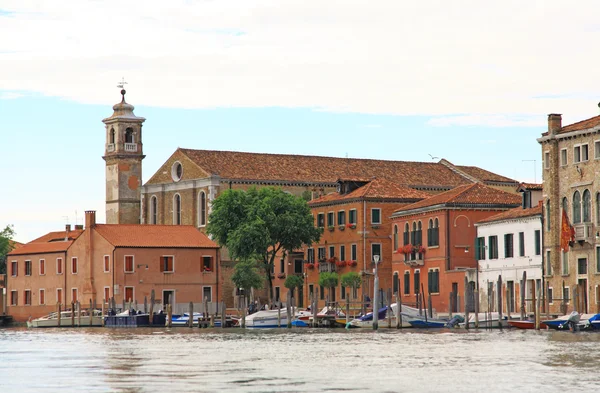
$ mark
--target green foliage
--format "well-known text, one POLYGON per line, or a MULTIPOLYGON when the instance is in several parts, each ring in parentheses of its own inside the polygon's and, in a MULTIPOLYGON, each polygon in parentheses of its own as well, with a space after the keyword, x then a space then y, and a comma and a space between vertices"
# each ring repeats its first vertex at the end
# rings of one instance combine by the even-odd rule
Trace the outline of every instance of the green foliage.
POLYGON ((361 278, 359 274, 355 272, 349 272, 342 275, 341 280, 341 285, 347 288, 360 288, 362 282, 361 278))
POLYGON ((12 241, 15 235, 15 233, 12 225, 7 225, 0 233, 0 274, 6 274, 6 255, 13 249, 14 245, 12 241))
POLYGON ((308 202, 312 200, 312 192, 309 190, 305 190, 305 192, 304 190, 301 196, 302 198, 303 199, 308 202))
POLYGON ((309 207, 303 199, 287 193, 277 188, 265 187, 260 189, 252 188, 247 191, 239 190, 227 190, 218 196, 213 202, 207 230, 220 245, 227 247, 233 259, 242 260, 259 260, 269 285, 269 294, 272 299, 272 278, 270 273, 274 265, 275 256, 287 253, 318 241, 321 235, 321 230, 314 227, 313 218, 309 207))
POLYGON ((284 286, 289 289, 300 288, 303 284, 303 279, 300 277, 296 275, 291 275, 286 278, 286 279, 284 283, 284 286))
POLYGON ((339 281, 339 277, 337 273, 333 272, 323 272, 319 274, 319 285, 320 285, 327 288, 336 287, 337 287, 339 281))
POLYGON ((263 279, 256 262, 252 260, 248 260, 244 261, 241 261, 235 264, 234 268, 234 272, 231 278, 232 282, 239 288, 247 290, 253 289, 258 289, 262 288, 263 284, 263 279))

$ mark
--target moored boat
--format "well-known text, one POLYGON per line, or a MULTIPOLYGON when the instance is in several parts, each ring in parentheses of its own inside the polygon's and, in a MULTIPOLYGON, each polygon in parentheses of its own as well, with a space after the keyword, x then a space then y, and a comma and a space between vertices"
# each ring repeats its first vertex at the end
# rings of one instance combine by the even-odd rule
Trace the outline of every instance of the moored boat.
POLYGON ((409 324, 413 327, 418 328, 442 328, 447 327, 448 321, 444 320, 432 319, 417 318, 413 318, 409 320, 409 324))
POLYGON ((79 316, 75 313, 74 316, 71 310, 61 311, 60 318, 60 322, 58 316, 58 312, 54 312, 42 317, 26 321, 29 328, 54 327, 66 327, 79 326, 83 327, 96 326, 102 326, 102 319, 101 310, 93 310, 91 318, 87 310, 82 310, 79 316))
MULTIPOLYGON (((246 328, 272 328, 287 327, 287 314, 286 309, 276 310, 265 310, 259 311, 250 315, 245 318, 245 324, 246 328)), ((295 310, 292 310, 292 314, 295 314, 295 310)))
MULTIPOLYGON (((535 327, 535 321, 529 320, 508 320, 508 325, 515 328, 520 329, 534 329, 535 327)), ((544 321, 540 321, 540 328, 546 330, 547 326, 544 321)))

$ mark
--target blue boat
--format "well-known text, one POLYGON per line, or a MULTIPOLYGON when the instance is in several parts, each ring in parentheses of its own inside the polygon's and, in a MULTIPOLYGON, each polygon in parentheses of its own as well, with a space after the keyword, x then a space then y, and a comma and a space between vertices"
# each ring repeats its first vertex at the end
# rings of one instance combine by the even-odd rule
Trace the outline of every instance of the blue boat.
POLYGON ((551 320, 542 321, 548 328, 556 330, 568 330, 572 326, 576 326, 580 321, 580 314, 575 311, 574 310, 571 314, 567 315, 551 320))
POLYGON ((443 328, 447 326, 448 322, 448 321, 444 320, 428 319, 427 320, 419 318, 414 318, 408 321, 408 322, 412 327, 419 328, 443 328))

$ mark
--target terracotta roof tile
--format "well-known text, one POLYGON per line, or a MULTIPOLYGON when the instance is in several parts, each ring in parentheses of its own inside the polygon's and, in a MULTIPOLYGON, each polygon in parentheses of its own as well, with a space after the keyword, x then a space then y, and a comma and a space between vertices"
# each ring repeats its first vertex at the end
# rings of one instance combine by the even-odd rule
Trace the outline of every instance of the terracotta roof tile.
MULTIPOLYGON (((59 241, 63 241, 67 235, 66 231, 59 231, 55 232, 49 232, 49 233, 31 241, 30 243, 49 242, 59 241)), ((73 240, 77 239, 83 232, 83 230, 72 230, 68 232, 68 239, 73 240)))
POLYGON ((34 254, 49 253, 62 252, 66 251, 73 242, 74 241, 56 241, 54 242, 34 242, 28 243, 22 246, 11 251, 8 255, 23 255, 34 254))
POLYGON ((218 245, 193 226, 165 225, 147 225, 133 224, 129 225, 123 224, 98 224, 94 228, 97 232, 113 245, 119 247, 161 247, 170 248, 218 248, 218 245))
POLYGON ((377 160, 296 155, 273 154, 221 151, 178 149, 206 172, 228 179, 242 179, 272 181, 284 181, 318 183, 334 183, 339 179, 363 179, 382 178, 402 185, 437 186, 454 187, 459 185, 472 183, 467 178, 439 163, 377 160))
POLYGON ((368 183, 345 195, 341 195, 337 192, 328 194, 320 198, 310 201, 309 205, 317 204, 336 201, 341 201, 362 198, 385 199, 406 199, 411 201, 428 198, 432 195, 422 191, 406 187, 400 186, 384 179, 374 179, 368 183))
POLYGON ((531 183, 527 183, 521 182, 523 183, 520 183, 517 189, 518 190, 525 190, 542 191, 543 189, 543 185, 541 184, 531 183))
POLYGON ((479 204, 480 205, 500 205, 513 206, 521 204, 521 196, 510 193, 491 187, 485 185, 481 183, 474 183, 469 185, 459 186, 453 189, 433 196, 429 198, 400 208, 395 212, 405 212, 416 209, 424 208, 437 205, 445 205, 449 206, 479 204))
POLYGON ((478 167, 472 166, 456 166, 461 170, 469 175, 474 177, 482 181, 505 182, 517 183, 516 181, 507 177, 493 173, 484 169, 478 167))
POLYGON ((542 214, 542 206, 536 206, 536 207, 524 209, 521 207, 514 208, 489 217, 478 222, 479 223, 485 223, 520 218, 528 217, 542 214))
MULTIPOLYGON (((588 129, 600 126, 600 116, 594 116, 594 117, 584 120, 568 125, 564 126, 560 129, 556 131, 556 134, 561 134, 576 131, 588 129)), ((542 133, 542 136, 548 136, 550 132, 546 132, 542 133)))

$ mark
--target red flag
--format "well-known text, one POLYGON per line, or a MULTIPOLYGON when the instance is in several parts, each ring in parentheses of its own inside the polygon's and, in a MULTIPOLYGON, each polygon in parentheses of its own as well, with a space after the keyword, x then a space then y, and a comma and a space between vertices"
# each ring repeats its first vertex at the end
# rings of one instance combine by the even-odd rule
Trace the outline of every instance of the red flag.
POLYGON ((574 241, 575 237, 575 232, 573 226, 571 226, 565 210, 563 209, 562 217, 561 230, 561 236, 560 245, 562 250, 566 252, 569 250, 569 246, 570 242, 574 241))

